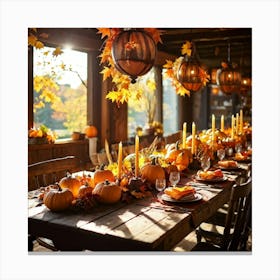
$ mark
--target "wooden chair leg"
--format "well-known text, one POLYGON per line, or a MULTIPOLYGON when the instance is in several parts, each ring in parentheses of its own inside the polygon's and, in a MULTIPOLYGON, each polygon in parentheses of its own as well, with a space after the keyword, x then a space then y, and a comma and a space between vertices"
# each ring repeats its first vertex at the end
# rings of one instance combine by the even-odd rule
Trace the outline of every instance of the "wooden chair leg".
POLYGON ((28 235, 28 251, 33 251, 33 249, 34 243, 32 242, 34 242, 36 238, 30 235, 28 235))

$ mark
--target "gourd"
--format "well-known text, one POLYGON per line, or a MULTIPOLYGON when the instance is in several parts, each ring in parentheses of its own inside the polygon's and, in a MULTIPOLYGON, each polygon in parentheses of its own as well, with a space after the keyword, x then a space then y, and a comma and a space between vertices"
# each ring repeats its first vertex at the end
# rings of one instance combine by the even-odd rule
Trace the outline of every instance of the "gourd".
POLYGON ((98 133, 98 131, 96 127, 92 125, 88 125, 90 126, 86 126, 85 131, 86 136, 89 138, 96 137, 98 133))
POLYGON ((120 186, 119 186, 114 182, 110 182, 107 180, 98 183, 95 187, 92 192, 92 194, 96 196, 97 201, 107 204, 112 204, 118 202, 121 198, 122 191, 120 186))
POLYGON ((153 184, 155 184, 156 179, 165 179, 165 172, 163 168, 159 165, 156 164, 156 158, 153 158, 152 162, 150 163, 145 164, 141 169, 142 179, 146 179, 149 182, 153 184))
POLYGON ((78 198, 82 198, 90 194, 92 194, 93 188, 88 185, 83 185, 81 186, 80 186, 78 194, 78 198))
POLYGON ((60 189, 52 189, 45 194, 43 200, 43 201, 47 208, 48 208, 52 211, 59 212, 57 211, 62 211, 68 209, 71 205, 72 202, 74 198, 72 192, 68 189, 64 189, 58 188, 60 189))
POLYGON ((75 199, 76 198, 78 197, 79 189, 82 184, 78 179, 71 176, 72 175, 67 175, 67 176, 62 178, 59 182, 60 187, 63 189, 69 189, 72 193, 75 199))
POLYGON ((92 180, 93 182, 93 187, 92 185, 93 189, 98 183, 103 182, 106 180, 111 181, 109 182, 114 182, 115 180, 114 174, 113 174, 111 170, 104 170, 102 166, 101 169, 98 169, 94 172, 92 180))

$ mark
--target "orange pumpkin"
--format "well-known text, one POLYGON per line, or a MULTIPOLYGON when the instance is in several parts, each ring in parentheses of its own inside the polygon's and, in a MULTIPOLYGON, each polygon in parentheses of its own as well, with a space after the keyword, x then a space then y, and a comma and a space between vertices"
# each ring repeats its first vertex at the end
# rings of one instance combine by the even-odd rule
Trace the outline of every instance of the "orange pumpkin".
POLYGON ((88 125, 90 126, 86 126, 85 131, 86 136, 89 138, 96 137, 98 133, 98 131, 96 127, 92 125, 88 125))
POLYGON ((83 185, 81 186, 80 186, 78 194, 78 198, 82 198, 92 193, 93 189, 93 188, 87 185, 83 185))
POLYGON ((180 154, 177 157, 175 161, 175 165, 177 166, 178 171, 181 171, 187 168, 190 162, 190 156, 188 150, 181 150, 180 154))
POLYGON ((48 208, 52 211, 61 211, 65 210, 70 207, 72 202, 74 198, 72 192, 68 189, 51 189, 51 190, 47 192, 44 196, 44 197, 43 201, 47 208, 48 208))
POLYGON ((115 178, 111 170, 110 170, 99 169, 94 172, 92 180, 94 186, 90 185, 94 188, 98 183, 103 182, 106 180, 111 181, 109 182, 114 182, 115 180, 115 178))
POLYGON ((99 183, 95 186, 95 187, 92 192, 92 194, 96 196, 97 201, 107 204, 112 204, 118 202, 121 198, 122 191, 120 186, 119 186, 114 182, 110 182, 107 180, 104 181, 99 183))
POLYGON ((79 189, 82 184, 81 181, 80 181, 76 178, 71 177, 71 175, 69 176, 64 177, 60 180, 59 184, 62 189, 69 189, 72 193, 75 199, 76 198, 78 197, 79 189))
POLYGON ((141 169, 142 179, 146 179, 149 182, 153 184, 155 184, 156 179, 165 179, 165 172, 163 168, 159 165, 156 164, 156 162, 155 157, 151 163, 149 163, 145 164, 141 169))

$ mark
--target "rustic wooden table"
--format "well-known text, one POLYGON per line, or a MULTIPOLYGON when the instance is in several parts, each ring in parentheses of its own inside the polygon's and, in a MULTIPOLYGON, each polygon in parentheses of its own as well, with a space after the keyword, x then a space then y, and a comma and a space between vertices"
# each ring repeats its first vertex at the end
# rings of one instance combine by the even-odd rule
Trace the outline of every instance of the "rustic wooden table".
MULTIPOLYGON (((228 175, 228 180, 210 185, 197 185, 197 192, 203 195, 202 200, 190 203, 163 204, 159 201, 151 197, 143 199, 138 199, 129 204, 121 202, 114 205, 102 205, 97 207, 86 213, 76 213, 69 211, 58 213, 51 212, 43 205, 38 205, 38 200, 29 197, 28 225, 28 233, 33 236, 42 237, 51 239, 59 250, 66 251, 79 251, 83 250, 102 251, 163 251, 170 250, 180 241, 200 224, 216 212, 216 210, 229 200, 230 192, 237 176, 235 175, 228 175)), ((191 178, 182 178, 180 183, 184 184, 190 181, 195 181, 191 178)))

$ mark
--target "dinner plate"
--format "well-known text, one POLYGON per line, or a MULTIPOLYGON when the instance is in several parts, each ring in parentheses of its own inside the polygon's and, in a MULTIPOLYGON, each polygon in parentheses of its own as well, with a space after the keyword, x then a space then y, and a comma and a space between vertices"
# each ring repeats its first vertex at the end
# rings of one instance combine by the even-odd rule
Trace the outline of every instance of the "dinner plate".
POLYGON ((195 192, 194 197, 190 197, 186 196, 187 197, 182 197, 181 199, 177 200, 172 198, 168 195, 164 193, 160 194, 159 193, 159 197, 163 200, 168 202, 185 203, 190 202, 194 202, 198 201, 202 199, 202 195, 200 193, 196 193, 195 192))
POLYGON ((237 166, 235 166, 223 167, 218 164, 213 166, 216 168, 220 168, 222 170, 239 170, 240 169, 240 165, 238 163, 237 166))
POLYGON ((197 174, 194 178, 198 181, 209 182, 222 182, 227 180, 227 177, 226 176, 213 178, 214 179, 206 179, 200 178, 197 174))

